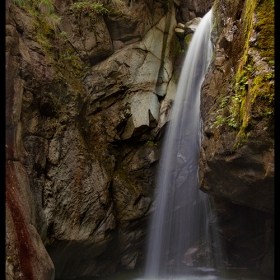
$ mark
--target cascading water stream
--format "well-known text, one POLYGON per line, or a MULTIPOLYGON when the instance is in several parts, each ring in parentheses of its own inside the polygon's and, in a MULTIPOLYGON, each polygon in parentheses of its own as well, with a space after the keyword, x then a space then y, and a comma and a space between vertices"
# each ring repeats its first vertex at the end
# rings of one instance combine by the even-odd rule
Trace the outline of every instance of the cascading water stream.
MULTIPOLYGON (((194 34, 187 52, 179 81, 175 100, 173 104, 171 119, 165 136, 156 189, 155 209, 150 222, 148 247, 145 270, 145 279, 156 279, 165 275, 172 266, 172 273, 178 273, 182 266, 192 265, 191 260, 186 253, 191 247, 195 250, 203 245, 206 253, 212 241, 207 239, 210 234, 208 216, 210 207, 208 195, 198 189, 198 160, 201 141, 200 94, 200 89, 213 53, 213 46, 210 40, 210 36, 212 25, 212 9, 201 20, 194 34), (204 243, 198 244, 199 240, 204 243)), ((204 263, 205 267, 213 264, 204 263)))

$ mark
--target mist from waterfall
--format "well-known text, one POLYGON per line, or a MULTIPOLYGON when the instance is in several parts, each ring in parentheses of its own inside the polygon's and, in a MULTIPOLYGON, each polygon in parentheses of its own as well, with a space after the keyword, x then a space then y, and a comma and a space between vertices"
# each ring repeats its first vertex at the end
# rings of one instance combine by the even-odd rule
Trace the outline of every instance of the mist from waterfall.
POLYGON ((144 275, 145 279, 156 279, 169 273, 179 273, 182 267, 186 267, 194 265, 191 252, 203 247, 203 252, 201 264, 206 267, 214 266, 214 260, 209 257, 212 242, 209 221, 209 215, 210 207, 208 195, 198 189, 198 162, 202 133, 202 124, 200 114, 200 90, 213 53, 213 46, 210 40, 210 35, 212 27, 212 8, 201 20, 193 36, 187 52, 178 85, 175 99, 172 107, 171 120, 168 124, 159 165, 159 170, 155 192, 155 208, 150 221, 148 236, 149 240, 144 275))

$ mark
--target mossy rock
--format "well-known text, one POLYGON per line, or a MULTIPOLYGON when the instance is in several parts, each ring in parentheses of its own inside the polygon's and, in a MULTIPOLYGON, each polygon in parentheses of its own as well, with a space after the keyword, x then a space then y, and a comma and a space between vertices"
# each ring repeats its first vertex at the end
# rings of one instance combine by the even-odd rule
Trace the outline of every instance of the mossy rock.
POLYGON ((189 33, 191 34, 187 34, 184 38, 184 45, 185 51, 187 51, 193 36, 193 33, 189 33))

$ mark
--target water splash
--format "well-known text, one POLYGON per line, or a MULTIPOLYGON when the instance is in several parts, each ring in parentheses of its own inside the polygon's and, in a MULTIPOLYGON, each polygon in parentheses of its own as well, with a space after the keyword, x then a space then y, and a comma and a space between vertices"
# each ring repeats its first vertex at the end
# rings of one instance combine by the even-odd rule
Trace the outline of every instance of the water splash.
POLYGON ((163 146, 156 189, 155 209, 150 222, 148 248, 145 270, 145 279, 154 279, 168 275, 179 273, 183 266, 193 266, 197 264, 192 257, 194 252, 200 252, 201 258, 200 266, 214 266, 213 260, 210 256, 212 242, 210 238, 209 215, 210 208, 208 195, 198 189, 198 160, 201 141, 200 94, 200 89, 210 62, 213 51, 213 46, 210 40, 210 36, 212 25, 212 9, 201 20, 191 40, 180 77, 175 100, 172 109, 171 121, 168 125, 163 146))

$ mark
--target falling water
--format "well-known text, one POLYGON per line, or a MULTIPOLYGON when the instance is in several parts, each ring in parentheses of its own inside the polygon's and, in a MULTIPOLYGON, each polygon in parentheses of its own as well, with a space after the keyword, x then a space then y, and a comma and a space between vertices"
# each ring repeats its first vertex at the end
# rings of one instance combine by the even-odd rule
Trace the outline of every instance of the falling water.
MULTIPOLYGON (((210 38, 212 23, 212 9, 201 20, 194 34, 185 58, 184 64, 178 85, 176 96, 172 109, 171 120, 167 128, 160 165, 156 189, 155 209, 150 224, 147 258, 145 269, 145 279, 155 279, 166 274, 172 267, 172 272, 178 272, 180 268, 193 265, 189 252, 203 246, 205 255, 212 241, 206 241, 209 234, 209 225, 208 216, 210 207, 207 195, 198 189, 198 160, 201 141, 200 94, 200 89, 213 53, 213 48, 210 38)), ((212 265, 205 262, 204 266, 212 265)))

